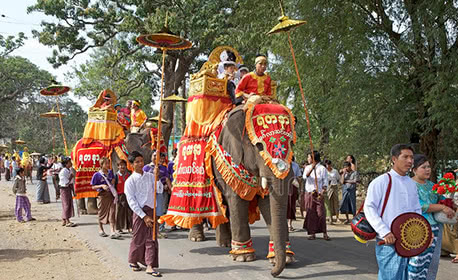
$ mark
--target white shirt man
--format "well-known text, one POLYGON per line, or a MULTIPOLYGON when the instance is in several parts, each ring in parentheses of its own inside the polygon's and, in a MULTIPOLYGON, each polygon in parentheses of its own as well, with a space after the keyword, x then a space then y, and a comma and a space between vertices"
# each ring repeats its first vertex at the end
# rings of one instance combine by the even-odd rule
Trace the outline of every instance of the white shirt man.
POLYGON ((155 176, 151 173, 143 171, 144 163, 143 157, 138 151, 133 151, 129 156, 129 160, 133 166, 134 171, 130 177, 126 180, 125 185, 124 192, 126 196, 128 204, 134 213, 132 221, 132 237, 129 251, 128 260, 130 267, 137 272, 140 268, 138 263, 147 264, 146 272, 156 277, 160 276, 160 272, 156 271, 159 265, 159 260, 158 241, 155 235, 153 240, 153 231, 157 236, 157 224, 153 209, 157 205, 157 201, 154 201, 154 186, 155 176), (154 232, 152 227, 156 225, 156 229, 154 232))
POLYGON ((392 245, 397 240, 391 231, 391 224, 396 217, 404 213, 411 212, 415 212, 421 215, 421 207, 419 201, 416 184, 410 177, 406 176, 413 164, 413 148, 404 144, 397 144, 392 147, 391 152, 391 159, 393 163, 393 169, 388 173, 391 175, 392 183, 391 189, 383 217, 381 214, 389 182, 389 177, 385 174, 378 177, 370 183, 364 206, 364 212, 368 221, 377 233, 377 237, 384 240, 386 245, 380 245, 376 244, 376 257, 379 268, 378 277, 384 280, 408 280, 408 266, 409 258, 399 256, 392 245))
POLYGON ((307 176, 307 175, 310 171, 312 169, 312 165, 307 165, 304 170, 303 174, 303 178, 305 181, 305 191, 309 193, 310 193, 316 190, 315 181, 315 172, 317 178, 318 192, 321 193, 323 189, 323 188, 327 188, 328 184, 328 176, 326 168, 320 163, 317 163, 317 164, 308 177, 307 176))
POLYGON ((143 174, 138 173, 134 171, 130 177, 126 180, 125 185, 125 192, 128 203, 133 212, 143 219, 146 214, 142 209, 145 205, 151 208, 154 208, 154 198, 153 194, 154 180, 155 176, 149 172, 143 172, 143 174))
POLYGON ((364 212, 368 220, 377 233, 377 236, 381 239, 389 233, 391 232, 391 225, 394 219, 401 214, 408 212, 415 212, 421 215, 421 207, 419 201, 416 184, 409 176, 404 175, 402 176, 392 169, 389 173, 392 179, 392 185, 389 197, 383 217, 380 217, 382 210, 389 182, 389 178, 388 175, 384 174, 378 177, 371 182, 369 186, 364 208, 364 212))
POLYGON ((72 183, 73 179, 71 179, 72 173, 70 169, 68 168, 64 168, 59 172, 58 177, 59 175, 59 186, 62 187, 68 187, 68 185, 72 183))

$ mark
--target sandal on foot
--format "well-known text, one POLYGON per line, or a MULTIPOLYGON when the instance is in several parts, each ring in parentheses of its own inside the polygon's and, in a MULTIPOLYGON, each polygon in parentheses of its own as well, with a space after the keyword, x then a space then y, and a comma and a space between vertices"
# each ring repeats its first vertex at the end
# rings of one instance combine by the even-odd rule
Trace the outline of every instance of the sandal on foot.
POLYGON ((110 239, 120 239, 121 236, 117 233, 114 233, 110 235, 110 239))
POLYGON ((68 223, 64 226, 69 227, 74 227, 77 225, 71 222, 68 223))
POLYGON ((289 227, 288 231, 290 232, 294 232, 296 230, 292 227, 289 227))
POLYGON ((451 262, 454 263, 458 263, 458 258, 454 258, 454 260, 453 258, 451 262))
POLYGON ((107 237, 108 235, 104 232, 100 232, 99 235, 101 237, 107 237))
POLYGON ((326 235, 326 236, 323 237, 323 239, 327 241, 331 241, 331 238, 330 237, 326 235))
POLYGON ((145 272, 148 274, 154 277, 162 277, 162 274, 158 271, 154 270, 151 272, 145 272))
POLYGON ((141 271, 141 269, 139 265, 137 264, 129 264, 129 266, 134 272, 141 271))
POLYGON ((306 239, 311 240, 315 240, 316 238, 316 236, 310 236, 306 239))

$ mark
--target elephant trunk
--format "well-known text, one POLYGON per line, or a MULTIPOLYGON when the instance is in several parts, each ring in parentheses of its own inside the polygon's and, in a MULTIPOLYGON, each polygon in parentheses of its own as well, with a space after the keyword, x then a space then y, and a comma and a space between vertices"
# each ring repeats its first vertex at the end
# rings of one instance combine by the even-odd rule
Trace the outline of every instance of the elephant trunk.
POLYGON ((275 178, 272 181, 272 186, 270 189, 270 196, 271 220, 272 238, 274 243, 275 259, 275 265, 271 272, 271 276, 277 277, 282 272, 285 267, 286 263, 286 252, 287 230, 287 199, 288 193, 286 187, 287 183, 275 178))

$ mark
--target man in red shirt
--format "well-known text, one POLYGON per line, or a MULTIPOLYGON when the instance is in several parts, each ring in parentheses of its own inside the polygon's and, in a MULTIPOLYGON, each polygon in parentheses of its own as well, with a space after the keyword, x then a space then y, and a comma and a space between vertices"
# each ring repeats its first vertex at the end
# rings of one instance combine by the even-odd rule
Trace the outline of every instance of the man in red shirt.
POLYGON ((255 62, 255 71, 249 73, 244 76, 239 83, 236 89, 235 93, 237 99, 248 99, 252 94, 263 96, 271 96, 275 98, 275 96, 272 96, 271 79, 269 75, 265 73, 267 66, 267 57, 264 55, 257 55, 255 62))

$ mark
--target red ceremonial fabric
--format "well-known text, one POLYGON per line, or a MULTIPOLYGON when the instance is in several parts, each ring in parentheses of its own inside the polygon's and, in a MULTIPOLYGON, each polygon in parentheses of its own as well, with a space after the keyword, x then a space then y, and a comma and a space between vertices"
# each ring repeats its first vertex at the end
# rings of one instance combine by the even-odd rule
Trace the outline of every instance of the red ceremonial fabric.
POLYGON ((292 143, 295 143, 296 139, 294 128, 294 120, 289 109, 282 105, 276 104, 259 104, 255 106, 251 104, 247 111, 246 124, 249 137, 253 145, 260 143, 263 145, 263 151, 260 152, 267 163, 277 177, 285 177, 289 171, 291 161, 293 154, 292 147, 292 143), (287 169, 282 171, 277 167, 276 163, 277 159, 283 160, 287 165, 287 169))
POLYGON ((198 223, 203 219, 207 217, 215 228, 218 224, 227 220, 223 217, 217 201, 217 195, 206 173, 205 164, 205 148, 207 144, 207 138, 202 138, 198 139, 194 138, 190 139, 182 138, 179 145, 174 175, 173 190, 170 200, 167 214, 160 218, 171 225, 175 224, 189 229, 194 224, 198 223))
POLYGON ((97 191, 93 190, 91 184, 90 184, 93 174, 99 170, 100 168, 99 160, 103 157, 109 156, 111 151, 106 149, 103 145, 98 142, 93 142, 87 147, 83 147, 82 140, 79 140, 75 146, 72 152, 72 157, 73 165, 76 171, 75 182, 75 193, 77 199, 89 197, 97 197, 97 191))

